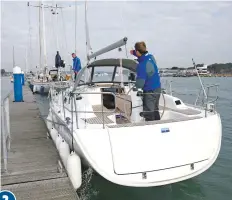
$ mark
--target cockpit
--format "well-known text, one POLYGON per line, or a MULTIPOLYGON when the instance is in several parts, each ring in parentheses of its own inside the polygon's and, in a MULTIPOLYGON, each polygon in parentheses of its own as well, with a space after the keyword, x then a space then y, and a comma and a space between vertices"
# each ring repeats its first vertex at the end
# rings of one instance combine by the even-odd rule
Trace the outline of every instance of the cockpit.
MULTIPOLYGON (((130 92, 132 87, 134 87, 135 79, 135 74, 137 65, 136 61, 129 59, 122 59, 120 62, 120 59, 104 59, 102 60, 98 60, 91 63, 87 66, 83 68, 78 74, 75 84, 76 92, 81 91, 87 91, 92 94, 86 95, 81 95, 89 98, 88 99, 89 103, 93 106, 103 105, 105 109, 110 110, 116 109, 117 110, 129 117, 132 112, 132 98, 136 98, 136 95, 131 96, 130 92), (97 92, 99 94, 93 94, 97 92)), ((136 100, 133 101, 136 102, 136 100)))

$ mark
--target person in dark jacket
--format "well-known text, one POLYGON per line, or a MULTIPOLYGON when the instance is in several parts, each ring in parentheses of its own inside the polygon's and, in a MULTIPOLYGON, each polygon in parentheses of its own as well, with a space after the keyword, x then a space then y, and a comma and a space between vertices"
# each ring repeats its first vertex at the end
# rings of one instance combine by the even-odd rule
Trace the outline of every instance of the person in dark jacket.
POLYGON ((136 81, 135 87, 143 91, 143 111, 140 115, 144 117, 146 121, 160 120, 159 107, 159 102, 161 90, 161 86, 159 72, 154 56, 148 53, 145 42, 137 42, 135 45, 135 50, 131 50, 130 53, 138 58, 139 63, 136 70, 137 74, 136 81))
POLYGON ((77 57, 75 53, 72 53, 73 61, 73 66, 72 70, 74 71, 74 78, 76 81, 76 77, 78 73, 81 69, 81 62, 79 58, 77 57))
POLYGON ((56 68, 61 67, 61 57, 59 53, 59 51, 57 51, 57 53, 55 57, 55 66, 56 68))

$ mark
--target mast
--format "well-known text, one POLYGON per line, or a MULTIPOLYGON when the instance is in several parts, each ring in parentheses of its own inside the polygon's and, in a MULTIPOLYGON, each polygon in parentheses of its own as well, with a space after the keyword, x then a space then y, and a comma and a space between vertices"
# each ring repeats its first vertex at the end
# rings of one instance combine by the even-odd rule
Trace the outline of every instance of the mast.
POLYGON ((69 56, 67 55, 71 55, 67 53, 68 51, 67 43, 66 30, 64 19, 63 10, 63 8, 61 8, 62 23, 63 27, 63 31, 65 43, 65 50, 66 54, 65 52, 65 57, 68 63, 69 56))
POLYGON ((14 49, 14 45, 13 47, 13 69, 15 66, 15 62, 14 49))
POLYGON ((75 0, 75 55, 76 53, 76 43, 77 39, 76 41, 77 31, 77 0, 75 0))
POLYGON ((27 49, 26 47, 25 58, 25 75, 28 71, 28 66, 27 53, 27 49))
POLYGON ((57 51, 59 51, 59 45, 58 32, 59 32, 58 29, 58 16, 57 7, 57 3, 56 5, 55 11, 56 13, 56 37, 57 47, 57 51))
POLYGON ((89 61, 89 57, 88 59, 89 51, 91 51, 92 53, 92 48, 90 44, 89 30, 88 26, 87 13, 87 8, 88 10, 87 5, 87 0, 85 0, 85 25, 86 39, 86 50, 87 64, 89 61))
POLYGON ((39 55, 40 53, 39 57, 40 69, 41 72, 42 68, 42 58, 41 60, 42 54, 42 46, 41 31, 41 1, 39 1, 39 43, 40 52, 39 55))
POLYGON ((42 8, 40 9, 42 9, 42 13, 43 27, 43 34, 42 39, 43 37, 43 43, 44 57, 44 69, 46 74, 47 70, 47 58, 46 45, 46 41, 45 26, 44 11, 44 4, 42 4, 42 8))
POLYGON ((28 11, 28 24, 29 28, 28 35, 29 39, 28 37, 29 41, 28 40, 29 44, 29 51, 27 55, 29 57, 28 60, 28 64, 29 68, 28 69, 30 68, 32 63, 31 64, 32 58, 31 59, 32 54, 31 41, 31 27, 30 14, 30 10, 29 1, 28 3, 28 8, 29 6, 28 11))

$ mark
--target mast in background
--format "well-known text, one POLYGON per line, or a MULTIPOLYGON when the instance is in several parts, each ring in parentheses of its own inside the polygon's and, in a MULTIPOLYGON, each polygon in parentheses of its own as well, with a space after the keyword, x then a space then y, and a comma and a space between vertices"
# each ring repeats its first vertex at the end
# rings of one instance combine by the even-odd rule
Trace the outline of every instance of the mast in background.
POLYGON ((29 69, 31 68, 32 62, 32 54, 31 39, 31 27, 30 12, 30 6, 29 1, 27 5, 28 7, 28 29, 29 27, 28 32, 28 46, 29 50, 30 51, 26 50, 27 62, 28 63, 27 70, 30 71, 29 69))
POLYGON ((25 74, 29 73, 28 72, 28 62, 27 55, 28 57, 27 49, 26 47, 26 51, 25 55, 26 53, 25 58, 25 74))
POLYGON ((43 3, 41 8, 42 10, 42 16, 43 30, 43 34, 42 36, 43 40, 43 44, 44 58, 44 73, 46 74, 48 71, 47 66, 48 68, 47 63, 47 56, 46 43, 46 39, 45 24, 44 9, 44 5, 43 3))
POLYGON ((39 66, 41 72, 42 70, 42 45, 41 30, 41 1, 39 1, 39 49, 40 49, 39 54, 39 58, 40 68, 39 66))
POLYGON ((92 52, 93 54, 92 49, 90 42, 89 31, 88 23, 87 14, 88 8, 87 4, 87 0, 85 0, 85 25, 86 41, 86 51, 87 63, 89 62, 89 58, 88 58, 90 51, 92 55, 92 52))
POLYGON ((14 49, 14 45, 13 47, 13 69, 15 66, 15 60, 14 49))
POLYGON ((76 50, 76 43, 77 39, 76 41, 77 31, 77 0, 75 0, 75 55, 77 53, 76 50))

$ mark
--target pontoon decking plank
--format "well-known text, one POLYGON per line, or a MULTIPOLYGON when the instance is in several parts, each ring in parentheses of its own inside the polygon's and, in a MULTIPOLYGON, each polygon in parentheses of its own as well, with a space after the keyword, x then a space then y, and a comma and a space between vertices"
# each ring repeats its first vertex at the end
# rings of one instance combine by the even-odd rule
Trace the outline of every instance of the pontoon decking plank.
MULTIPOLYGON (((24 102, 17 103, 13 103, 13 95, 11 95, 10 104, 10 109, 11 139, 12 139, 10 152, 8 154, 8 173, 1 171, 1 180, 2 190, 11 190, 16 196, 17 200, 24 200, 29 199, 38 200, 61 199, 70 200, 79 199, 66 173, 58 171, 58 162, 59 156, 52 140, 47 138, 47 129, 44 122, 41 118, 38 108, 33 96, 28 87, 25 86, 23 90, 24 96, 24 102)), ((3 168, 3 159, 1 159, 1 164, 3 168)))

